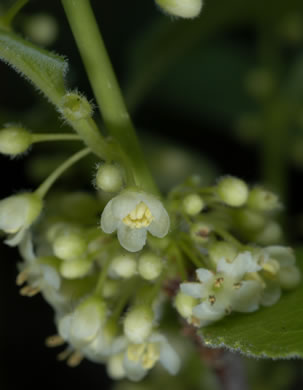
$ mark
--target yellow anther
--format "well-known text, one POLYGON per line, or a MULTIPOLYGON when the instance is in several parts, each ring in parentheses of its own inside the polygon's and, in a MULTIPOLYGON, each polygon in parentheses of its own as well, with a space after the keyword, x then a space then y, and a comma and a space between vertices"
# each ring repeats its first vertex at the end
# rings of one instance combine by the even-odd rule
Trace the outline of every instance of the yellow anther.
POLYGON ((32 297, 36 295, 40 292, 40 288, 38 287, 26 286, 20 289, 20 293, 23 297, 24 296, 32 297))
POLYGON ((132 344, 128 346, 127 352, 127 356, 129 360, 136 362, 138 362, 141 358, 144 353, 146 346, 145 344, 132 344))
POLYGON ((57 355, 57 360, 59 361, 63 361, 67 359, 73 352, 71 348, 69 347, 65 349, 62 352, 57 355))
POLYGON ((201 324, 201 320, 194 316, 191 316, 189 320, 189 323, 195 327, 200 328, 201 324))
POLYGON ((47 337, 45 341, 45 345, 48 347, 52 348, 60 346, 64 344, 65 342, 65 341, 61 336, 57 335, 54 335, 47 337))
POLYGON ((158 345, 154 343, 149 343, 147 346, 146 351, 143 356, 142 359, 142 365, 144 369, 151 369, 159 359, 160 355, 160 349, 158 345))
POLYGON ((280 265, 279 264, 276 260, 272 259, 274 260, 269 260, 268 262, 263 264, 262 266, 264 270, 265 271, 273 275, 276 275, 280 269, 280 265))
POLYGON ((153 219, 152 213, 144 202, 140 202, 136 207, 137 208, 133 209, 126 217, 123 218, 123 223, 132 228, 140 228, 149 226, 153 219))
POLYGON ((216 297, 213 295, 209 295, 208 299, 211 305, 214 305, 216 301, 216 297))
POLYGON ((67 360, 67 364, 68 366, 73 368, 79 366, 82 361, 84 358, 82 354, 78 351, 75 351, 75 352, 71 354, 69 358, 67 360))
POLYGON ((16 282, 17 285, 20 286, 24 284, 28 278, 28 272, 25 270, 22 271, 17 275, 16 282))
POLYGON ((233 289, 237 290, 238 289, 242 286, 242 283, 240 282, 236 283, 233 284, 233 289))
POLYGON ((216 279, 214 283, 214 287, 216 288, 220 288, 222 285, 224 281, 224 278, 222 277, 220 277, 216 279))

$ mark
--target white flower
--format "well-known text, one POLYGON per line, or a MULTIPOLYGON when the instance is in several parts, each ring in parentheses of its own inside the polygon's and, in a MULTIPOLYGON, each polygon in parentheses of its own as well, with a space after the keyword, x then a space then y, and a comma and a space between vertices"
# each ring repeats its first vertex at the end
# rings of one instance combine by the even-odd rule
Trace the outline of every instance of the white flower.
POLYGON ((232 311, 245 312, 251 312, 258 309, 262 288, 262 284, 256 280, 243 280, 245 275, 256 272, 261 269, 257 262, 252 256, 250 252, 245 252, 238 255, 233 262, 229 262, 224 258, 220 259, 217 266, 217 272, 214 273, 206 269, 201 268, 196 271, 199 282, 183 283, 180 285, 182 293, 189 295, 200 300, 200 304, 194 307, 192 312, 194 317, 200 320, 200 325, 204 326, 214 321, 221 319, 232 311))
POLYGON ((8 197, 0 201, 0 229, 7 233, 12 235, 9 239, 4 242, 11 246, 17 246, 22 240, 26 231, 30 226, 38 217, 42 208, 42 200, 35 193, 25 193, 8 197))
POLYGON ((178 355, 168 342, 165 336, 158 333, 154 332, 142 343, 138 344, 131 343, 125 336, 117 338, 113 344, 113 354, 109 360, 107 366, 109 375, 115 379, 119 379, 126 377, 133 381, 140 381, 148 372, 159 361, 168 372, 172 375, 176 375, 180 367, 180 360, 178 355))
POLYGON ((301 279, 300 271, 295 264, 295 256, 293 251, 291 248, 282 246, 275 245, 273 246, 269 246, 256 252, 256 257, 264 272, 264 279, 266 283, 266 287, 262 295, 261 303, 265 306, 270 306, 276 303, 280 299, 281 293, 281 288, 290 289, 297 286, 301 279))
POLYGON ((142 192, 126 190, 109 201, 104 210, 101 219, 101 227, 105 233, 113 233, 116 229, 119 242, 125 249, 131 252, 135 252, 141 250, 145 244, 146 240, 147 230, 154 236, 161 238, 165 236, 168 232, 170 224, 169 216, 162 204, 155 196, 142 192))

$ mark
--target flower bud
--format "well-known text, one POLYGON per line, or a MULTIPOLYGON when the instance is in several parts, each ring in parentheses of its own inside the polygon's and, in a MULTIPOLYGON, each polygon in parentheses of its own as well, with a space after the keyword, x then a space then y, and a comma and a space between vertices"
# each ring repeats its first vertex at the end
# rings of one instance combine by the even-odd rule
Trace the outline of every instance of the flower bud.
POLYGON ((79 304, 74 312, 72 316, 71 323, 71 336, 75 338, 84 342, 90 342, 96 335, 98 331, 105 321, 107 312, 106 306, 104 302, 100 299, 95 297, 89 297, 79 304))
POLYGON ((71 261, 83 256, 87 248, 86 240, 79 234, 74 232, 70 233, 61 235, 56 238, 53 244, 53 250, 55 255, 62 260, 71 261))
POLYGON ((111 164, 104 164, 99 167, 99 168, 96 175, 96 183, 97 187, 106 192, 118 192, 121 188, 123 184, 123 181, 120 169, 116 166, 111 164))
POLYGON ((191 195, 187 195, 183 200, 183 208, 185 213, 189 215, 194 216, 200 213, 204 207, 204 203, 201 197, 197 194, 189 194, 191 195))
POLYGON ((67 120, 71 121, 75 121, 88 118, 92 116, 93 110, 91 105, 86 98, 78 93, 74 92, 67 92, 62 99, 59 106, 59 111, 67 120))
POLYGON ((225 241, 216 241, 210 246, 209 250, 209 254, 210 258, 216 265, 221 258, 225 258, 227 262, 232 262, 235 258, 237 256, 238 252, 235 246, 225 241))
POLYGON ((161 273, 162 272, 163 264, 162 259, 158 256, 150 252, 151 253, 146 253, 142 255, 139 259, 138 267, 138 271, 140 275, 143 279, 149 280, 153 280, 157 278, 161 273))
POLYGON ((39 215, 41 211, 42 207, 42 202, 41 198, 34 193, 25 193, 11 196, 0 201, 0 229, 8 233, 16 233, 22 229, 29 227, 39 215))
POLYGON ((132 256, 128 254, 124 255, 120 255, 116 257, 113 259, 110 267, 110 271, 113 275, 114 276, 124 278, 129 278, 135 275, 136 273, 137 264, 135 258, 132 256))
POLYGON ((19 127, 9 127, 0 131, 0 153, 7 155, 15 156, 23 153, 31 146, 32 142, 32 136, 30 132, 23 128, 19 127))
POLYGON ((120 283, 118 280, 114 280, 108 279, 104 282, 103 289, 103 297, 106 298, 111 298, 119 294, 120 283))
POLYGON ((266 245, 277 244, 277 243, 281 242, 282 237, 283 235, 281 227, 277 222, 273 221, 269 221, 265 226, 263 230, 255 237, 254 236, 254 241, 260 245, 266 245))
POLYGON ((149 306, 138 306, 131 309, 126 315, 123 325, 124 329, 124 333, 128 338, 132 342, 136 344, 140 344, 144 342, 148 337, 151 333, 153 326, 153 320, 154 318, 152 310, 149 306))
POLYGON ((48 14, 43 13, 39 13, 34 15, 28 16, 25 22, 24 29, 26 34, 30 39, 36 43, 44 46, 48 46, 52 44, 58 36, 59 30, 58 25, 56 19, 52 16, 48 14))
POLYGON ((219 182, 217 186, 217 194, 222 202, 229 206, 238 207, 242 206, 246 203, 248 196, 248 188, 246 184, 243 180, 233 177, 223 177, 219 182))
POLYGON ((176 297, 174 303, 174 305, 179 314, 183 317, 187 319, 191 317, 192 315, 192 308, 198 305, 198 301, 197 299, 185 294, 181 292, 179 292, 176 297))
POLYGON ((234 211, 234 216, 237 227, 240 230, 244 230, 248 232, 254 232, 259 231, 264 228, 266 221, 266 220, 262 214, 253 210, 246 208, 242 208, 244 209, 239 209, 234 211))
POLYGON ((92 265, 91 262, 86 259, 75 259, 77 260, 69 261, 65 261, 60 264, 60 273, 64 278, 69 279, 73 279, 80 278, 86 275, 90 270, 92 265))
POLYGON ((185 18, 192 18, 197 17, 200 13, 203 5, 202 0, 155 0, 157 5, 165 12, 174 16, 185 18))
POLYGON ((277 195, 260 187, 254 187, 250 192, 248 197, 247 206, 253 209, 260 211, 271 211, 280 208, 280 203, 278 199, 277 195))
POLYGON ((283 267, 279 273, 278 275, 278 279, 280 284, 283 289, 292 289, 296 287, 297 287, 301 280, 301 274, 299 269, 295 266, 291 266, 287 267, 283 267))
POLYGON ((212 227, 208 224, 202 222, 198 222, 200 223, 193 224, 191 228, 190 229, 190 236, 194 242, 201 244, 205 244, 209 239, 210 235, 212 231, 212 227))

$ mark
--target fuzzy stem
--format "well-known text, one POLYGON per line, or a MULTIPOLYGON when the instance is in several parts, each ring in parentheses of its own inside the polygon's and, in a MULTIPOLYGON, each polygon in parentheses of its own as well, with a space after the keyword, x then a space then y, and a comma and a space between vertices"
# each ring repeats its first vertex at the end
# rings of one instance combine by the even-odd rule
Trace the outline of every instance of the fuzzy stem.
POLYGON ((147 191, 158 193, 158 190, 146 165, 133 125, 126 107, 115 75, 96 21, 89 0, 83 0, 79 1, 71 0, 61 0, 85 66, 90 82, 104 120, 105 125, 109 133, 117 140, 128 155, 134 174, 136 185, 147 191))
POLYGON ((81 141, 81 139, 78 135, 74 134, 62 134, 64 133, 58 134, 42 134, 36 133, 32 135, 32 143, 46 142, 53 141, 81 141))

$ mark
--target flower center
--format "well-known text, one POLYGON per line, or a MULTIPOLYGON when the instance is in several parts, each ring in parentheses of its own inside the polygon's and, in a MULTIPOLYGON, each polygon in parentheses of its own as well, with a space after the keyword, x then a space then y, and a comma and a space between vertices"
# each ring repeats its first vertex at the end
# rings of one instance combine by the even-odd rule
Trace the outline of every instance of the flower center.
POLYGON ((134 344, 130 345, 127 350, 127 356, 129 360, 136 362, 140 362, 143 368, 147 370, 147 369, 151 369, 159 359, 160 355, 160 348, 158 344, 154 343, 144 343, 139 345, 134 344))
POLYGON ((122 220, 124 224, 131 227, 132 228, 139 228, 146 227, 150 225, 153 219, 153 218, 152 214, 150 210, 144 202, 140 202, 136 207, 135 209, 134 209, 125 217, 122 220))

